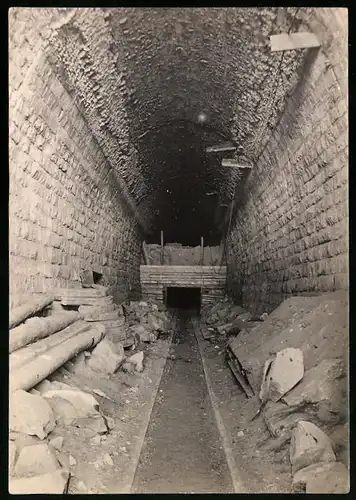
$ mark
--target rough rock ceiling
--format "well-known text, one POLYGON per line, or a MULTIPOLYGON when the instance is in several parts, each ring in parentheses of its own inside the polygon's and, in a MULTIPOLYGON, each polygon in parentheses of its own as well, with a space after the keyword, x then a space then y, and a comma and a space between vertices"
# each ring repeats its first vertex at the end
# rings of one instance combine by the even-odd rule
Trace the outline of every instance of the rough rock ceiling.
POLYGON ((157 241, 160 229, 164 229, 166 241, 178 241, 184 244, 197 244, 203 235, 207 244, 219 243, 222 219, 228 210, 235 182, 239 183, 234 170, 221 168, 221 158, 227 154, 205 154, 206 146, 231 140, 238 146, 241 160, 253 162, 277 120, 287 94, 295 83, 292 78, 302 63, 304 51, 286 52, 280 67, 281 53, 270 53, 269 35, 288 30, 294 20, 294 31, 300 24, 293 8, 106 8, 102 9, 66 9, 66 19, 51 31, 48 56, 66 87, 71 92, 114 170, 122 190, 132 196, 139 212, 157 241), (278 85, 274 87, 277 70, 281 70, 278 85), (206 115, 206 123, 199 123, 198 115, 206 115), (271 94, 275 97, 273 109, 269 110, 271 94))

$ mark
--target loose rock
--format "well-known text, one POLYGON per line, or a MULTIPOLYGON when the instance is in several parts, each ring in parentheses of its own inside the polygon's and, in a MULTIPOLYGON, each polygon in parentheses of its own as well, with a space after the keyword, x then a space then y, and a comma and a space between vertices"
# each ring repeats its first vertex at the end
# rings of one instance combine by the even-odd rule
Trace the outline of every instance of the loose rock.
MULTIPOLYGON (((115 353, 115 346, 111 341, 107 339, 103 339, 94 349, 90 358, 87 362, 88 367, 96 372, 109 373, 109 374, 114 373, 118 369, 124 358, 124 354, 119 355, 115 353)), ((122 345, 121 346, 123 351, 122 345)))
POLYGON ((290 448, 290 459, 292 466, 292 470, 293 474, 303 468, 318 462, 331 462, 336 461, 336 458, 332 448, 331 443, 327 435, 313 423, 305 421, 299 421, 294 430, 293 430, 290 448))
POLYGON ((79 418, 74 421, 73 424, 80 428, 82 427, 85 428, 89 429, 98 434, 104 434, 108 432, 108 428, 105 422, 105 419, 101 416, 96 416, 98 417, 88 418, 79 418))
POLYGON ((325 476, 330 476, 328 475, 344 477, 348 478, 348 472, 345 466, 338 462, 319 462, 306 467, 298 471, 294 476, 292 485, 295 492, 303 492, 308 482, 316 479, 321 476, 325 481, 325 476))
POLYGON ((74 407, 76 411, 77 417, 85 417, 94 416, 98 415, 99 405, 96 399, 90 394, 80 391, 72 390, 74 391, 66 390, 50 390, 43 393, 43 397, 50 401, 53 398, 58 398, 63 399, 69 402, 74 407))
POLYGON ((53 412, 47 401, 40 396, 30 394, 22 390, 18 390, 11 394, 10 399, 10 429, 14 431, 21 432, 31 435, 35 435, 42 439, 44 439, 55 427, 55 420, 53 412))
POLYGON ((321 401, 329 401, 332 406, 334 411, 338 409, 332 404, 336 395, 341 393, 340 378, 344 372, 343 361, 340 359, 325 359, 318 365, 312 368, 305 373, 302 381, 287 394, 283 397, 283 401, 290 406, 298 406, 307 403, 317 403, 321 401))
POLYGON ((291 348, 287 348, 278 352, 275 359, 272 364, 268 377, 268 398, 273 401, 276 402, 298 383, 303 377, 304 372, 303 353, 301 349, 291 348))
POLYGON ((57 436, 49 441, 49 444, 54 448, 59 451, 62 449, 64 440, 62 436, 57 436))
POLYGON ((330 494, 339 493, 349 493, 350 489, 350 481, 349 474, 347 470, 344 465, 340 463, 336 464, 332 470, 320 472, 319 474, 315 475, 309 479, 306 484, 306 493, 326 493, 330 494))
POLYGON ((142 372, 144 368, 143 365, 144 354, 143 351, 142 351, 135 354, 129 358, 128 362, 135 365, 135 367, 136 371, 141 372, 142 372))
POLYGON ((10 494, 63 494, 65 490, 68 479, 68 472, 57 470, 54 472, 44 474, 29 478, 15 479, 9 481, 9 490, 10 494))
POLYGON ((15 467, 17 448, 15 442, 9 440, 9 446, 8 450, 9 458, 9 472, 11 476, 14 472, 14 465, 15 467))
POLYGON ((114 464, 114 463, 111 457, 107 452, 103 457, 103 462, 110 466, 113 466, 114 464))
POLYGON ((47 444, 42 444, 23 448, 20 452, 15 468, 15 474, 20 477, 27 477, 39 475, 45 473, 50 473, 55 471, 60 468, 60 466, 55 456, 47 444))

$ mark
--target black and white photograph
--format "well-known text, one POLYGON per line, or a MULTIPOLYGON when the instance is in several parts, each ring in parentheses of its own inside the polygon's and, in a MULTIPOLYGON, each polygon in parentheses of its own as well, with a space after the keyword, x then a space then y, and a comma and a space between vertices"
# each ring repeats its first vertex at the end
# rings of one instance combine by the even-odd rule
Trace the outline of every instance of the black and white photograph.
POLYGON ((8 394, 8 493, 23 494, 331 494, 350 493, 349 298, 349 10, 342 6, 149 6, 94 7, 16 6, 8 8, 8 142, 9 371, 8 394))

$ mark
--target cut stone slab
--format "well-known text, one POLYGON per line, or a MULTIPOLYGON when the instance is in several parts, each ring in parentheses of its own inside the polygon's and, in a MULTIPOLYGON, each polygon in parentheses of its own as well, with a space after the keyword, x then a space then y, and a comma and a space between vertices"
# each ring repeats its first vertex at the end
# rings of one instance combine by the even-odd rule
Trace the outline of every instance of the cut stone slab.
POLYGON ((50 390, 43 393, 43 397, 49 400, 53 398, 58 398, 63 399, 69 402, 75 409, 78 417, 82 417, 97 416, 99 409, 99 404, 95 398, 91 394, 80 391, 74 390, 58 390, 50 390))
POLYGON ((34 446, 26 447, 21 450, 15 467, 15 474, 19 477, 29 477, 53 472, 60 468, 60 466, 54 454, 46 443, 34 446))
POLYGON ((290 459, 292 466, 292 471, 293 475, 301 469, 318 462, 335 462, 336 458, 330 441, 327 435, 319 428, 311 422, 303 421, 299 421, 292 433, 292 437, 290 447, 290 459))
POLYGON ((142 372, 144 368, 143 366, 144 352, 142 351, 140 352, 139 352, 130 357, 128 361, 135 366, 135 370, 139 372, 142 372))
MULTIPOLYGON (((106 373, 110 374, 115 373, 121 364, 124 358, 124 354, 118 355, 115 351, 116 349, 114 344, 108 339, 104 339, 100 342, 99 342, 92 352, 91 357, 88 359, 87 364, 91 370, 101 373, 106 373)), ((123 352, 123 345, 122 350, 123 352)))
POLYGON ((41 396, 30 394, 22 390, 18 390, 10 395, 10 430, 36 436, 43 440, 55 427, 55 418, 52 409, 46 400, 41 396))
POLYGON ((287 348, 280 351, 276 354, 276 357, 271 366, 267 381, 268 387, 268 398, 272 401, 276 402, 296 385, 303 377, 304 372, 303 353, 299 348, 287 348))
POLYGON ((324 359, 321 363, 305 372, 303 379, 301 382, 283 397, 283 401, 290 406, 298 406, 307 403, 317 403, 321 401, 331 401, 338 392, 340 392, 340 379, 344 374, 344 365, 342 359, 324 359))
POLYGON ((59 451, 61 450, 63 446, 64 438, 61 436, 57 436, 49 441, 49 445, 53 447, 55 449, 59 451))
POLYGON ((338 462, 319 462, 306 467, 300 470, 294 475, 292 484, 294 492, 304 492, 306 487, 307 483, 321 477, 325 480, 325 476, 341 477, 346 478, 345 484, 349 483, 348 482, 349 474, 346 468, 342 463, 338 462))
POLYGON ((68 479, 68 473, 64 471, 58 470, 54 472, 43 474, 30 478, 12 479, 9 482, 9 490, 10 494, 64 494, 68 479))
POLYGON ((315 475, 308 480, 306 484, 306 493, 328 493, 326 494, 343 493, 341 494, 349 493, 350 489, 350 476, 348 471, 344 465, 340 463, 336 463, 333 469, 328 471, 320 472, 319 474, 315 475))

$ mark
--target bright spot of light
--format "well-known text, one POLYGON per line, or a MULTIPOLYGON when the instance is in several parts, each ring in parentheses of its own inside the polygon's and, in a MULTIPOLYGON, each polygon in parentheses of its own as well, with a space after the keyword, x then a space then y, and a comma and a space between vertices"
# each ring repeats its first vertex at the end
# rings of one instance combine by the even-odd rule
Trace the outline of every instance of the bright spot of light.
POLYGON ((201 124, 206 122, 208 118, 206 114, 207 113, 202 112, 200 114, 199 112, 198 119, 198 123, 202 123, 201 124))

